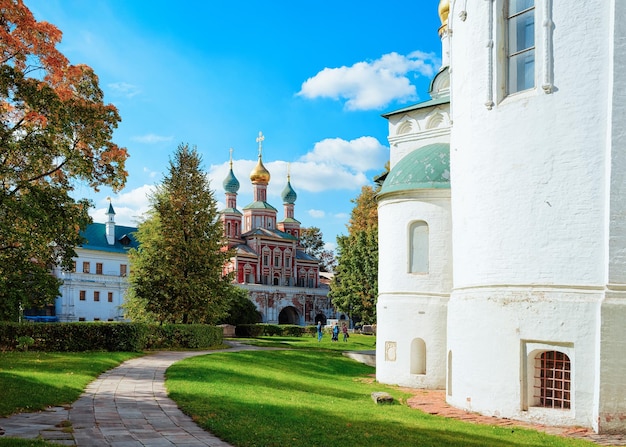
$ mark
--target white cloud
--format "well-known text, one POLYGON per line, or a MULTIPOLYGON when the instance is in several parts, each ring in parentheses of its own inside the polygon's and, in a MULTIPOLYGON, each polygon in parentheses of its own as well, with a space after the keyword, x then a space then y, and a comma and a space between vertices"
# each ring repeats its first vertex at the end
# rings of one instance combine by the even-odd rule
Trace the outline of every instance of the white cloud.
MULTIPOLYGON (((115 213, 115 221, 117 225, 132 226, 137 226, 149 208, 149 203, 148 196, 154 189, 154 185, 143 185, 130 191, 110 196, 115 213)), ((98 203, 100 207, 90 210, 90 214, 94 222, 105 222, 109 204, 107 198, 102 198, 98 203)))
POLYGON ((127 98, 131 98, 141 93, 141 90, 136 86, 132 84, 124 82, 117 82, 115 83, 109 83, 108 86, 111 91, 116 94, 127 97, 127 98))
POLYGON ((309 215, 314 218, 324 218, 326 214, 323 210, 310 209, 308 212, 309 215))
POLYGON ((159 173, 160 172, 150 170, 149 168, 145 167, 143 168, 143 172, 147 174, 150 178, 152 178, 156 177, 159 173))
POLYGON ((158 143, 163 142, 169 142, 173 140, 173 136, 164 136, 153 134, 147 134, 145 135, 132 137, 131 140, 136 142, 150 144, 158 143))
POLYGON ((312 151, 301 157, 301 161, 335 165, 345 166, 357 171, 367 171, 373 169, 382 169, 388 156, 388 148, 380 144, 376 138, 365 136, 349 141, 338 138, 326 139, 316 143, 312 151))
POLYGON ((430 77, 434 74, 438 61, 434 55, 416 51, 406 56, 394 52, 384 55, 375 61, 359 62, 349 67, 345 66, 337 68, 325 68, 313 77, 308 79, 304 82, 298 95, 311 99, 322 97, 337 100, 341 99, 346 100, 345 107, 349 110, 362 110, 381 109, 395 100, 405 102, 417 99, 415 86, 410 83, 409 73, 430 77))
MULTIPOLYGON (((314 193, 335 190, 359 190, 361 186, 371 183, 371 176, 366 175, 367 171, 376 170, 382 171, 387 158, 388 148, 382 145, 374 137, 362 137, 349 141, 337 138, 323 140, 315 144, 313 149, 295 162, 278 161, 264 162, 265 166, 272 175, 268 189, 268 196, 279 197, 286 184, 288 168, 291 175, 291 184, 297 193, 306 191, 314 193)), ((257 160, 233 160, 233 171, 240 184, 239 195, 252 195, 252 186, 249 180, 249 174, 256 165, 257 160)), ((208 175, 211 180, 211 187, 219 198, 223 191, 222 181, 226 178, 229 169, 229 163, 225 162, 219 165, 211 165, 208 171, 208 175)))

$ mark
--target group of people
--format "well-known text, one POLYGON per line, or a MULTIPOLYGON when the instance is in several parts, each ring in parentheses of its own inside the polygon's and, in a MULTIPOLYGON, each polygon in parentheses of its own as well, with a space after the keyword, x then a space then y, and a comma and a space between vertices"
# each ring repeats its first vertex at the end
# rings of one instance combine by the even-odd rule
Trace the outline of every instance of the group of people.
MULTIPOLYGON (((347 342, 349 337, 348 329, 346 323, 342 323, 341 330, 336 322, 334 323, 332 329, 332 336, 331 341, 336 342, 338 341, 339 333, 341 331, 343 335, 343 342, 347 342)), ((321 342, 323 335, 323 326, 321 321, 318 321, 317 328, 318 342, 321 342)))

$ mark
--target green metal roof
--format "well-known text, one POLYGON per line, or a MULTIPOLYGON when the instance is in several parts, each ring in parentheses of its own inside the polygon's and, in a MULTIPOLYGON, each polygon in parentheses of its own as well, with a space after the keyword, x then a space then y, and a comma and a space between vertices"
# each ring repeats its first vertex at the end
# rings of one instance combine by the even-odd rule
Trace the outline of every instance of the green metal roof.
POLYGON ((423 147, 412 152, 401 159, 388 174, 378 195, 394 192, 421 189, 450 189, 450 147, 448 143, 435 143, 423 147))
POLYGON ((393 115, 401 113, 405 113, 413 110, 417 110, 438 105, 450 103, 450 96, 446 96, 428 100, 400 109, 388 112, 381 115, 382 117, 387 118, 393 115))
POLYGON ((244 210, 251 209, 267 209, 277 211, 273 206, 266 202, 262 201, 255 201, 248 205, 243 208, 244 210))
POLYGON ((87 226, 81 235, 87 240, 81 246, 82 248, 108 252, 118 252, 125 253, 131 248, 138 248, 138 243, 135 238, 135 233, 138 228, 118 225, 115 226, 115 241, 114 245, 109 245, 106 236, 106 224, 98 223, 94 223, 87 226))
POLYGON ((222 214, 230 213, 231 214, 236 214, 240 215, 242 214, 238 209, 234 208, 226 208, 222 210, 219 212, 222 214))

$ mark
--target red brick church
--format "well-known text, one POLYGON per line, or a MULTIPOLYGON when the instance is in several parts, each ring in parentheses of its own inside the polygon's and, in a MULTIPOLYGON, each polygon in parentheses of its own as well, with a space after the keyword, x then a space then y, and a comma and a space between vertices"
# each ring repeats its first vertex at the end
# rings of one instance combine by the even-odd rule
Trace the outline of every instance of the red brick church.
POLYGON ((293 217, 297 194, 291 186, 289 174, 282 194, 284 218, 277 222, 277 209, 267 202, 267 189, 271 175, 262 162, 262 144, 264 137, 260 131, 258 138, 258 163, 249 175, 253 188, 253 202, 242 208, 243 214, 237 207, 237 194, 240 184, 233 172, 232 155, 229 172, 223 183, 226 197, 226 208, 221 211, 221 218, 229 248, 233 248, 235 253, 225 268, 227 272, 235 272, 235 282, 249 292, 250 299, 254 302, 265 323, 309 325, 321 320, 324 324, 328 318, 335 318, 335 313, 328 295, 328 285, 320 283, 320 261, 304 252, 299 242, 300 232, 300 222, 293 217))

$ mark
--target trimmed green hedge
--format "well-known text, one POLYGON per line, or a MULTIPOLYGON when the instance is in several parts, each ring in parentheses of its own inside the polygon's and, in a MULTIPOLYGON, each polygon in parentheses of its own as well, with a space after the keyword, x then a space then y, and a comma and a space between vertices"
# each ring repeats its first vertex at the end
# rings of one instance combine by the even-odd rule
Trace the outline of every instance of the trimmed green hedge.
POLYGON ((137 323, 90 323, 0 323, 0 350, 9 352, 25 346, 19 342, 20 337, 30 337, 34 342, 27 347, 31 350, 53 352, 114 351, 138 352, 148 349, 190 349, 207 348, 221 345, 223 340, 222 328, 205 325, 152 325, 137 323))
POLYGON ((316 334, 316 326, 281 325, 267 324, 244 324, 242 325, 237 325, 235 331, 237 337, 245 337, 274 336, 301 336, 304 334, 316 334))

